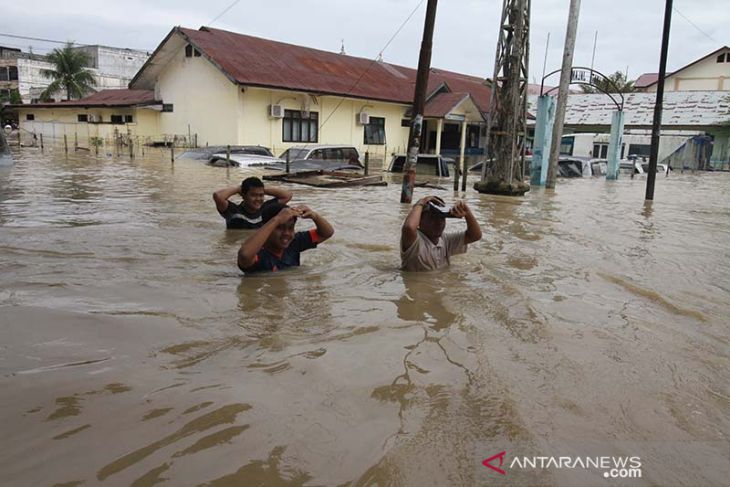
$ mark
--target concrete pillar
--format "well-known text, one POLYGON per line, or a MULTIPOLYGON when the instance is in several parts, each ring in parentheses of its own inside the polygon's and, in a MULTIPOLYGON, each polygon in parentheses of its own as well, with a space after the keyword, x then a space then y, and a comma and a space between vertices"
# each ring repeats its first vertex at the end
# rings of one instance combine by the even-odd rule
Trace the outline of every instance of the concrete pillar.
POLYGON ((441 148, 441 139, 443 127, 443 119, 438 119, 437 123, 436 134, 436 143, 435 152, 437 155, 440 154, 441 148))
POLYGON ((613 180, 618 179, 620 153, 621 149, 624 123, 624 113, 620 110, 615 110, 612 115, 612 120, 610 137, 607 155, 607 166, 608 166, 606 178, 608 180, 613 180))
POLYGON ((531 185, 544 186, 547 178, 548 162, 552 137, 552 132, 555 115, 555 99, 548 95, 542 95, 538 97, 535 131, 535 136, 533 146, 533 153, 531 167, 531 185))

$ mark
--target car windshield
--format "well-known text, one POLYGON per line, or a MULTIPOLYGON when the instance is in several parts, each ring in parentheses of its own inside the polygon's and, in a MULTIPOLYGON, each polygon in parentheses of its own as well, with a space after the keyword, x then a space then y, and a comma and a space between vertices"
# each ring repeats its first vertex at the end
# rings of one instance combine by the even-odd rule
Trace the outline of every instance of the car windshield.
MULTIPOLYGON (((425 157, 419 156, 418 159, 416 169, 418 175, 439 176, 439 171, 437 163, 439 158, 433 157, 425 157)), ((406 158, 405 156, 396 156, 392 164, 391 171, 394 172, 402 172, 406 158)))
POLYGON ((582 162, 580 161, 566 160, 568 161, 559 161, 558 170, 558 175, 562 177, 582 177, 582 162))
POLYGON ((297 149, 291 148, 293 149, 288 149, 282 153, 278 158, 286 160, 288 153, 291 160, 304 159, 308 153, 308 149, 297 149))

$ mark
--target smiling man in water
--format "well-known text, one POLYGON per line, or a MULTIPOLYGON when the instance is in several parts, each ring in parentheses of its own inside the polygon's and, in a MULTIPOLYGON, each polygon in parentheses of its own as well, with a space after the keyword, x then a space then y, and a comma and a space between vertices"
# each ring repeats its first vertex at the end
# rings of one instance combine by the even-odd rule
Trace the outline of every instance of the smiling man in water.
POLYGON ((290 267, 299 266, 301 252, 314 248, 320 243, 330 238, 334 233, 334 229, 326 219, 306 206, 289 207, 281 204, 274 204, 265 208, 262 213, 263 226, 244 242, 238 252, 238 266, 246 274, 264 271, 276 271, 290 267), (294 232, 296 222, 299 217, 312 220, 317 227, 308 231, 294 232))
POLYGON ((462 200, 449 210, 445 208, 443 200, 435 196, 428 196, 418 201, 412 208, 402 226, 401 243, 402 270, 419 271, 439 269, 450 265, 450 256, 466 252, 468 244, 481 240, 482 234, 479 224, 466 203, 462 200), (466 231, 443 234, 447 217, 456 218, 465 218, 467 226, 466 231))
POLYGON ((253 229, 263 226, 262 213, 263 208, 273 204, 285 205, 292 197, 292 193, 285 189, 273 187, 265 187, 264 183, 257 177, 250 177, 243 180, 240 186, 234 186, 216 191, 213 195, 217 210, 226 221, 226 229, 253 229), (236 194, 240 194, 243 200, 239 205, 228 199, 236 194), (274 196, 269 201, 264 201, 266 195, 274 196))

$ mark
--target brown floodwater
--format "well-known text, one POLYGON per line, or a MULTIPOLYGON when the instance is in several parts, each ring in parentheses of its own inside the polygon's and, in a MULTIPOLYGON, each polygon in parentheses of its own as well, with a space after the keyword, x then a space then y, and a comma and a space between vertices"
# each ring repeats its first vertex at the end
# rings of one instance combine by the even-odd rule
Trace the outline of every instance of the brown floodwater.
MULTIPOLYGON (((21 149, 14 168, 0 170, 0 485, 224 485, 431 486, 489 485, 503 479, 481 465, 482 460, 519 441, 546 455, 580 454, 586 441, 599 444, 602 455, 630 454, 642 457, 642 478, 626 485, 727 485, 730 480, 730 173, 659 175, 654 205, 644 204, 645 180, 561 180, 555 192, 536 190, 519 199, 480 195, 470 189, 465 195, 485 234, 445 271, 412 275, 399 271, 398 233, 408 208, 399 204, 399 176, 387 187, 328 189, 292 186, 296 202, 310 205, 334 223, 335 237, 304 255, 301 269, 243 279, 235 264, 236 250, 248 233, 226 230, 212 203, 211 192, 257 172, 210 167, 182 159, 171 165, 168 152, 151 149, 137 159, 21 149)), ((602 477, 552 469, 532 478, 539 485, 604 485, 602 477)), ((417 197, 432 192, 453 202, 453 191, 417 189, 417 197)))

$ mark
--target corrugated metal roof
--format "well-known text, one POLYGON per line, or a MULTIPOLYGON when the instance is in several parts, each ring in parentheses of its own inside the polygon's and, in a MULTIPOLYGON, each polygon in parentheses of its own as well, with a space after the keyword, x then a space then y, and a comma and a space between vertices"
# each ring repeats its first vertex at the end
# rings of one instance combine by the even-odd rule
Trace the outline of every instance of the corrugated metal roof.
MULTIPOLYGON (((680 91, 664 93, 662 126, 668 128, 674 127, 683 128, 721 126, 730 122, 730 92, 714 91, 680 91)), ((601 94, 569 95, 566 111, 565 126, 610 126, 612 113, 616 108, 612 101, 605 95, 601 94)), ((656 93, 637 93, 625 94, 624 113, 624 123, 626 127, 651 127, 656 93)), ((535 112, 537 97, 528 97, 529 110, 535 112)))
POLYGON ((436 95, 427 101, 424 108, 424 117, 441 118, 445 117, 449 113, 458 105, 467 98, 469 97, 469 93, 451 93, 441 92, 436 95))
MULTIPOLYGON (((166 43, 173 42, 176 32, 197 48, 232 81, 244 85, 265 87, 411 104, 416 81, 416 69, 269 40, 207 27, 198 30, 176 27, 165 39, 129 86, 148 87, 151 77, 145 75, 144 70, 156 71, 162 68, 170 54, 163 48, 166 43), (161 58, 159 63, 153 60, 157 57, 161 58)), ((429 74, 429 93, 445 82, 451 91, 469 93, 481 111, 486 112, 489 106, 490 88, 484 84, 485 79, 433 68, 429 74)))
POLYGON ((149 90, 113 89, 102 90, 87 97, 77 100, 64 101, 52 103, 45 103, 14 105, 11 107, 24 108, 52 108, 75 107, 123 107, 140 106, 161 103, 155 101, 153 91, 149 90))
MULTIPOLYGON (((650 85, 655 83, 658 79, 659 73, 643 73, 634 83, 634 88, 644 88, 650 85)), ((667 73, 668 76, 671 73, 667 73)))

